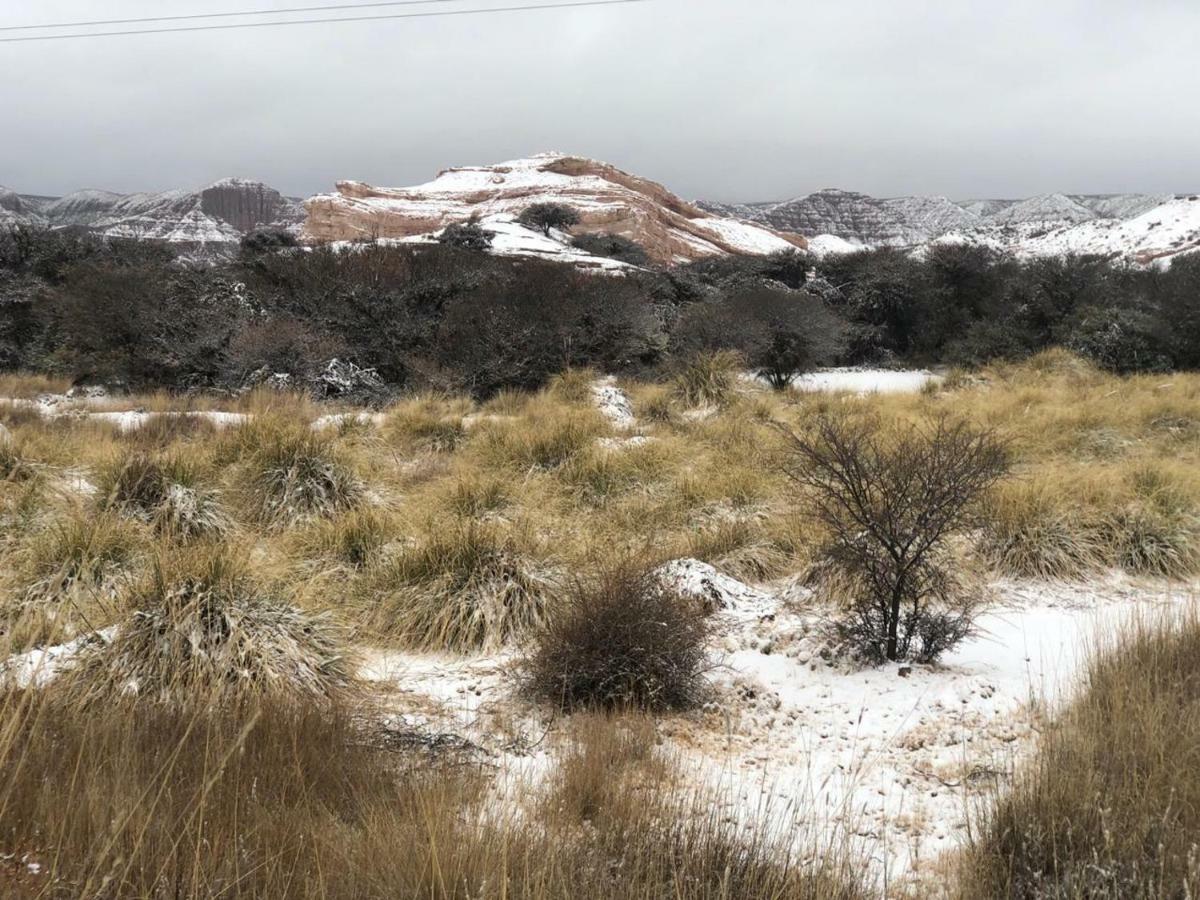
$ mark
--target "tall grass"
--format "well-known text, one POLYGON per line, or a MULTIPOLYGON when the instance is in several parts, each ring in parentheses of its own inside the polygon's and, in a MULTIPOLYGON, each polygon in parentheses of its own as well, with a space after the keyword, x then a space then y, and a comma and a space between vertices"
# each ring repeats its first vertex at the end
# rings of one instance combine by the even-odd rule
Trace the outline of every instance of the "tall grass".
POLYGON ((1043 736, 1036 758, 984 820, 960 867, 963 898, 1028 897, 1080 900, 1087 898, 1145 898, 1192 897, 1200 891, 1200 779, 1196 778, 1200 760, 1200 621, 1193 609, 1182 622, 1155 623, 1141 618, 1098 646, 1088 668, 1082 694, 1043 736))
POLYGON ((493 799, 487 767, 399 751, 407 736, 347 711, 272 704, 203 711, 136 704, 81 712, 44 692, 10 690, 0 695, 0 855, 0 893, 14 900, 59 896, 389 900, 393 898, 561 900, 588 897, 640 900, 829 900, 867 897, 854 861, 831 854, 801 863, 764 839, 748 838, 720 820, 702 796, 683 790, 656 754, 652 725, 594 720, 579 725, 574 748, 550 777, 546 799, 522 813, 493 799))

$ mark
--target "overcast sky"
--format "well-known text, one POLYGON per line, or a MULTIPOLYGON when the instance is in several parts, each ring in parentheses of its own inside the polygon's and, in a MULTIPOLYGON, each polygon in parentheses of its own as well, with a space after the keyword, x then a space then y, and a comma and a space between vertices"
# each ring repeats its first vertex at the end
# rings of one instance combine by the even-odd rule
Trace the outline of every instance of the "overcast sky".
MULTIPOLYGON (((1200 8, 1198 0, 940 0, 652 0, 626 6, 38 43, 0 43, 0 184, 29 193, 61 194, 85 186, 125 191, 197 186, 230 174, 261 179, 295 196, 328 190, 340 178, 398 186, 426 181, 445 166, 494 162, 552 149, 592 156, 663 182, 687 198, 778 200, 831 186, 882 195, 943 194, 955 198, 1024 196, 1047 192, 1194 191, 1200 189, 1200 8)), ((0 0, 0 25, 316 5, 338 0, 0 0)), ((549 0, 449 0, 442 8, 483 8, 549 0)))

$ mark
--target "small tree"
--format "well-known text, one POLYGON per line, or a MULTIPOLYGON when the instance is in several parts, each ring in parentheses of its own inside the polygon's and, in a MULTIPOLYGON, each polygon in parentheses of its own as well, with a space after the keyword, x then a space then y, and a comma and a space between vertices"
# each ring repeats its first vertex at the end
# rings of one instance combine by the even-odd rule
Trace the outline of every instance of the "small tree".
POLYGON ((453 223, 445 227, 438 237, 439 243, 468 250, 482 252, 491 248, 495 233, 484 229, 477 220, 473 219, 465 223, 453 223))
POLYGON ((579 223, 580 217, 574 209, 566 205, 553 203, 536 203, 525 209, 517 219, 521 225, 534 229, 540 230, 548 237, 552 229, 568 230, 579 223))
POLYGON ((831 534, 830 568, 850 583, 849 613, 838 625, 839 634, 862 656, 873 661, 912 659, 931 661, 969 634, 975 602, 957 578, 947 547, 949 536, 972 523, 976 500, 1009 471, 1008 449, 991 432, 942 417, 886 437, 877 420, 844 416, 819 418, 811 430, 800 435, 784 430, 790 450, 786 465, 787 474, 803 489, 812 515, 831 534))

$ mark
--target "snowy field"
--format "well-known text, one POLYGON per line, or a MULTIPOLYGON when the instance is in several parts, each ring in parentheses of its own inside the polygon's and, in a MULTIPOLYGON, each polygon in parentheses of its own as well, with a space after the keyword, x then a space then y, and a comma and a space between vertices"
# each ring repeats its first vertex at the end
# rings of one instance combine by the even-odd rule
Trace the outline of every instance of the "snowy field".
MULTIPOLYGON (((1031 754, 1039 728, 1075 687, 1088 651, 1133 617, 1155 617, 1194 601, 1194 592, 1112 576, 1099 583, 1058 584, 997 582, 995 605, 978 621, 978 633, 933 666, 903 664, 861 670, 824 660, 817 631, 822 612, 808 605, 807 593, 787 583, 751 587, 721 576, 713 586, 733 604, 719 614, 712 654, 712 701, 698 712, 661 719, 659 730, 696 784, 711 789, 726 818, 750 828, 766 814, 773 829, 819 842, 850 840, 872 859, 877 877, 890 883, 934 878, 939 855, 962 844, 969 817, 992 789, 1006 785, 1013 767, 1031 754)), ((407 724, 459 734, 487 749, 509 775, 535 779, 552 768, 555 741, 543 738, 555 728, 514 694, 510 656, 465 658, 370 650, 363 674, 387 691, 407 724)))
MULTIPOLYGON (((917 393, 928 384, 940 382, 944 377, 927 370, 896 370, 852 367, 817 370, 798 377, 791 383, 794 389, 806 392, 841 392, 859 394, 876 394, 917 393)), ((747 379, 758 384, 767 384, 766 380, 747 373, 747 379)))

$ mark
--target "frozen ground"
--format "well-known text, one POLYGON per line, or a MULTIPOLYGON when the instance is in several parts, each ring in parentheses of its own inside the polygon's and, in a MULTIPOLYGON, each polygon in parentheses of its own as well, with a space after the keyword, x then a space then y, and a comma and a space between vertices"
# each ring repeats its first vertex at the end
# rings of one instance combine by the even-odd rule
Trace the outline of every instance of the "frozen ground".
POLYGON ((792 384, 795 389, 808 392, 893 393, 914 393, 919 391, 928 383, 940 381, 942 376, 926 370, 895 370, 860 368, 835 368, 808 373, 796 379, 792 384))
MULTIPOLYGON (((820 611, 806 607, 805 593, 787 585, 748 587, 723 577, 716 587, 736 599, 717 612, 718 634, 712 649, 714 698, 702 711, 661 719, 660 730, 698 786, 710 788, 726 819, 748 828, 768 809, 775 829, 820 841, 849 839, 867 851, 879 876, 893 883, 936 876, 935 860, 964 839, 968 816, 1032 749, 1041 722, 1075 685, 1088 647, 1130 616, 1177 608, 1193 599, 1191 592, 1137 584, 1116 576, 1098 583, 1063 585, 1005 582, 996 585, 997 605, 979 621, 980 631, 936 666, 889 666, 857 670, 825 661, 816 632, 820 611)), ((510 776, 506 795, 521 796, 510 784, 514 772, 533 778, 549 769, 556 742, 545 735, 557 728, 515 696, 508 656, 463 658, 372 651, 363 672, 391 693, 397 711, 410 726, 460 734, 494 754, 510 776)), ((675 565, 666 574, 703 591, 706 574, 701 566, 675 565)))
MULTIPOLYGON (((892 885, 935 880, 940 855, 962 844, 970 816, 1032 751, 1040 728, 1076 685, 1088 651, 1132 618, 1176 614, 1197 598, 1194 589, 1135 582, 1117 574, 1092 583, 1060 584, 1003 581, 994 585, 996 604, 979 621, 979 632, 934 666, 893 664, 863 669, 825 659, 819 626, 823 616, 808 592, 788 581, 747 586, 693 559, 665 565, 662 577, 714 610, 710 700, 700 711, 661 717, 657 724, 665 746, 697 788, 709 793, 725 821, 742 828, 762 827, 765 811, 772 832, 819 844, 848 840, 868 856, 879 879, 892 885)), ((564 724, 519 696, 511 652, 470 657, 361 648, 361 675, 376 686, 399 726, 454 745, 477 747, 503 776, 497 783, 497 800, 517 804, 535 794, 563 742, 564 724)), ((74 643, 20 655, 0 665, 0 674, 24 683, 46 683, 79 647, 74 643)))

